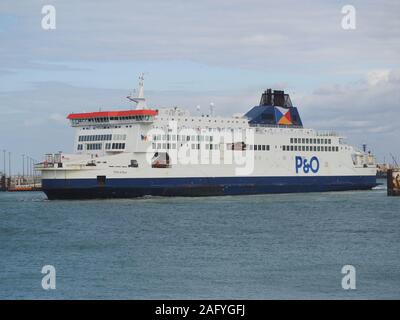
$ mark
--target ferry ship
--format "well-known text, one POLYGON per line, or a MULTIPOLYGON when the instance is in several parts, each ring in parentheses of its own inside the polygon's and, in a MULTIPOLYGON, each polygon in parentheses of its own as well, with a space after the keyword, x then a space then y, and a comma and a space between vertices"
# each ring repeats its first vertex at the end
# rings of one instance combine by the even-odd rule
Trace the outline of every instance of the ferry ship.
POLYGON ((188 111, 178 107, 164 108, 148 108, 144 96, 144 77, 140 75, 137 95, 126 97, 137 105, 128 110, 81 113, 71 113, 67 117, 75 131, 74 150, 71 154, 59 153, 46 155, 45 161, 36 165, 36 169, 42 172, 42 188, 49 199, 129 198, 148 196, 210 196, 358 190, 370 189, 376 186, 376 163, 373 155, 365 150, 359 150, 346 143, 343 136, 330 132, 320 132, 304 127, 297 107, 293 106, 289 95, 283 91, 269 89, 262 93, 260 103, 245 113, 228 117, 216 116, 212 107, 203 115, 198 108, 196 115, 191 115, 188 111))

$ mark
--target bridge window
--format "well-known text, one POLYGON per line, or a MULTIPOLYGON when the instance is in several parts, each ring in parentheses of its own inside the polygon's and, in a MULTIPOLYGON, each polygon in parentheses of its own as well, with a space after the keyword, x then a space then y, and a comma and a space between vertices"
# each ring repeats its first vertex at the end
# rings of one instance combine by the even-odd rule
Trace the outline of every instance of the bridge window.
POLYGON ((100 143, 88 143, 90 144, 86 144, 86 150, 101 150, 102 148, 102 144, 100 143))
POLYGON ((125 149, 125 143, 112 143, 112 149, 116 150, 120 150, 125 149))
POLYGON ((108 141, 112 139, 112 135, 110 134, 105 134, 101 135, 87 135, 79 136, 78 139, 79 142, 94 141, 108 141))

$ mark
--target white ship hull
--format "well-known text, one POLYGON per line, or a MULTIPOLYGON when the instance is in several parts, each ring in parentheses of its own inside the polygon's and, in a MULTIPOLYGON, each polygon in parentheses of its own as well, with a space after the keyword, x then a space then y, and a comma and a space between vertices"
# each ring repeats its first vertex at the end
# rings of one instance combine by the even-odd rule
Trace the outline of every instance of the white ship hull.
POLYGON ((372 189, 376 184, 376 170, 374 166, 366 167, 355 167, 349 154, 344 152, 334 156, 330 154, 306 153, 302 154, 289 152, 289 154, 273 153, 267 156, 261 156, 254 163, 254 170, 250 175, 237 176, 237 166, 224 164, 216 165, 182 165, 169 168, 154 168, 150 166, 128 167, 129 160, 134 157, 141 163, 147 164, 145 160, 141 161, 139 156, 134 154, 122 154, 110 157, 101 157, 96 159, 96 166, 82 164, 78 165, 64 162, 62 168, 47 168, 42 171, 42 179, 43 188, 49 199, 96 198, 158 196, 202 196, 301 192, 311 192, 357 190, 372 189), (320 168, 316 174, 310 170, 307 174, 301 168, 297 168, 295 160, 299 158, 306 159, 318 158, 320 168))

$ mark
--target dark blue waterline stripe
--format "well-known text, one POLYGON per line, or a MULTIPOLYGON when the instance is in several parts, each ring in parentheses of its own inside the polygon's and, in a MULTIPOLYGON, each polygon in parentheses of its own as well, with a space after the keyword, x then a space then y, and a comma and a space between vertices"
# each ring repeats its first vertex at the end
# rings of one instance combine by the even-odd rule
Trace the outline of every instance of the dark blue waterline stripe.
POLYGON ((108 179, 104 182, 96 179, 43 179, 42 183, 44 191, 50 199, 75 198, 137 197, 146 195, 165 196, 200 196, 254 194, 335 191, 370 189, 376 185, 376 176, 319 176, 301 177, 218 177, 200 178, 196 177, 184 178, 116 178, 108 179))
MULTIPOLYGON (((205 177, 165 178, 112 178, 106 179, 105 186, 110 187, 128 187, 132 186, 149 187, 165 187, 203 185, 238 185, 255 184, 260 185, 264 184, 271 185, 281 185, 300 184, 304 185, 323 184, 367 184, 376 183, 376 176, 313 176, 285 177, 282 176, 278 177, 205 177)), ((97 179, 42 179, 43 186, 48 188, 57 187, 63 187, 68 188, 73 187, 88 188, 100 186, 97 179)))

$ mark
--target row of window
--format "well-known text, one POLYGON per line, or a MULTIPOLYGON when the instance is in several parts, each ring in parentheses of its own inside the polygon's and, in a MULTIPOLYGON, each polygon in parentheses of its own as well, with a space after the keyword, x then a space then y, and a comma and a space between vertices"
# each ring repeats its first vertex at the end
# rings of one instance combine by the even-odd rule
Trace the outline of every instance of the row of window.
MULTIPOLYGON (((340 151, 338 146, 301 146, 285 145, 281 147, 283 151, 307 151, 336 152, 340 151)), ((152 143, 153 149, 177 149, 177 144, 175 143, 152 143)), ((107 150, 121 150, 125 149, 125 143, 106 143, 105 148, 107 150)), ((267 145, 248 145, 249 150, 260 151, 269 151, 271 146, 267 145)), ((86 145, 86 150, 102 150, 102 143, 90 143, 86 145)), ((219 150, 219 145, 217 144, 205 144, 205 150, 219 150)), ((227 144, 227 150, 245 150, 246 145, 244 144, 239 149, 233 144, 227 144)), ((200 150, 200 144, 191 144, 191 150, 200 150)), ((77 147, 78 150, 83 150, 83 145, 79 144, 77 147)))
MULTIPOLYGON (((232 124, 236 123, 240 123, 244 124, 247 123, 247 120, 227 120, 226 119, 226 123, 232 123, 232 124)), ((223 123, 225 122, 225 120, 221 119, 208 119, 208 122, 211 122, 218 123, 216 122, 223 123)), ((168 121, 175 121, 175 119, 176 118, 160 118, 161 121, 167 120, 168 121)), ((192 118, 190 119, 193 123, 196 119, 198 122, 202 122, 203 120, 200 118, 194 119, 196 118, 192 118)), ((184 119, 179 119, 179 117, 176 121, 184 121, 186 122, 190 120, 186 118, 184 119)), ((205 119, 204 121, 206 121, 205 119)))
POLYGON ((86 149, 89 150, 101 150, 102 148, 102 144, 100 143, 88 143, 90 144, 86 144, 86 149))
POLYGON ((138 120, 140 121, 145 120, 149 120, 153 117, 151 116, 145 115, 143 116, 128 116, 114 117, 110 117, 110 120, 138 120))
MULTIPOLYGON (((196 131, 200 133, 201 132, 234 132, 242 132, 242 133, 246 132, 246 129, 240 128, 224 127, 210 128, 212 127, 199 128, 201 127, 194 128, 196 127, 191 127, 181 126, 183 127, 179 127, 176 129, 180 132, 186 130, 196 131)), ((166 132, 172 132, 167 127, 163 126, 154 126, 153 129, 158 129, 162 130, 166 132)))
POLYGON ((79 136, 78 140, 79 142, 86 141, 103 141, 112 140, 112 135, 110 134, 106 134, 102 135, 85 135, 79 136))
MULTIPOLYGON (((334 152, 338 152, 340 147, 334 146, 295 146, 282 146, 283 151, 307 151, 334 152)), ((151 147, 155 150, 164 149, 176 149, 176 143, 153 143, 151 147)), ((260 151, 270 151, 270 145, 248 145, 249 150, 260 151)), ((217 144, 205 144, 205 150, 219 150, 219 145, 217 144)), ((245 145, 241 148, 235 147, 234 144, 227 144, 227 150, 247 150, 245 145)), ((191 144, 191 150, 200 150, 200 144, 191 144)))
MULTIPOLYGON (((178 144, 174 143, 152 143, 152 147, 154 150, 167 149, 176 149, 178 144)), ((249 150, 262 151, 269 151, 271 146, 267 145, 248 145, 249 149, 249 150)), ((246 145, 244 144, 238 145, 240 144, 226 144, 226 149, 229 150, 246 150, 246 145)), ((204 145, 206 150, 219 150, 219 144, 206 144, 204 145)), ((192 150, 200 150, 200 148, 201 144, 192 144, 190 145, 192 150)))
MULTIPOLYGON (((119 126, 117 125, 113 125, 115 126, 99 126, 87 127, 83 127, 82 130, 93 130, 110 129, 115 129, 122 128, 119 124, 119 126)), ((131 127, 133 126, 131 125, 129 126, 125 126, 126 128, 131 127)))
POLYGON ((338 152, 340 147, 336 146, 300 146, 294 145, 296 146, 290 145, 292 146, 282 146, 283 151, 313 151, 332 152, 338 152))
POLYGON ((181 142, 190 141, 213 141, 213 137, 212 136, 192 135, 193 136, 185 135, 168 135, 170 134, 163 135, 159 134, 161 135, 154 135, 153 137, 153 141, 163 141, 161 140, 168 141, 183 141, 181 142))
MULTIPOLYGON (((175 149, 177 148, 177 144, 175 143, 152 143, 152 147, 154 150, 165 149, 175 149)), ((219 149, 219 145, 217 144, 206 144, 204 145, 206 150, 217 150, 219 149)), ((192 150, 200 150, 200 144, 192 144, 190 145, 192 150)))
POLYGON ((249 145, 249 150, 260 151, 268 151, 270 150, 270 146, 268 145, 249 145))
MULTIPOLYGON (((105 149, 108 150, 112 149, 115 150, 121 150, 125 149, 125 143, 106 143, 105 145, 105 149)), ((86 150, 101 150, 102 148, 102 143, 87 143, 89 144, 85 144, 86 146, 86 150)), ((80 151, 82 151, 84 147, 85 146, 82 144, 78 144, 77 146, 77 150, 80 151)))
POLYGON ((291 138, 290 141, 290 143, 315 144, 331 144, 331 139, 310 138, 309 138, 291 138))
POLYGON ((106 147, 105 145, 106 150, 111 150, 109 149, 116 150, 121 150, 125 149, 125 143, 106 143, 106 147))
MULTIPOLYGON (((167 134, 163 135, 159 134, 161 135, 153 135, 153 141, 188 141, 213 141, 213 136, 191 135, 171 135, 167 134)), ((314 144, 330 144, 332 143, 331 139, 309 138, 291 138, 290 143, 314 144)))
POLYGON ((227 150, 233 150, 238 151, 236 150, 243 151, 247 150, 262 151, 269 151, 270 149, 270 145, 247 145, 243 142, 238 142, 236 143, 231 143, 227 144, 227 150))
POLYGON ((102 135, 87 135, 79 136, 78 139, 79 142, 94 141, 108 141, 112 140, 113 137, 115 141, 116 140, 126 140, 126 134, 114 134, 113 136, 110 134, 106 134, 102 135))
POLYGON ((103 117, 96 118, 80 119, 74 119, 73 118, 72 123, 76 124, 88 122, 101 123, 112 121, 116 121, 123 120, 121 121, 132 120, 141 121, 145 120, 149 120, 153 117, 151 116, 124 116, 120 117, 109 117, 111 118, 103 117))

